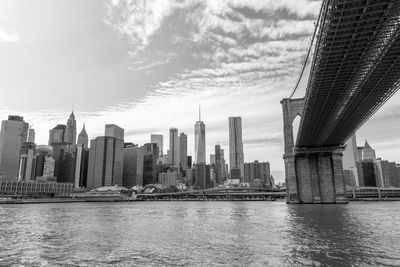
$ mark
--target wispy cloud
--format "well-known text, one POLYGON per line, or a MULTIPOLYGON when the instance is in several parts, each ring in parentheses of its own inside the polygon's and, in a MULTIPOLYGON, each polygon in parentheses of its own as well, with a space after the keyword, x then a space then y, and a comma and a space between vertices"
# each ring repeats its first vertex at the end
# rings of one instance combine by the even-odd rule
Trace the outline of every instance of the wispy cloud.
POLYGON ((8 32, 4 29, 0 28, 0 42, 11 43, 17 43, 19 42, 19 38, 17 34, 16 33, 12 33, 8 32))

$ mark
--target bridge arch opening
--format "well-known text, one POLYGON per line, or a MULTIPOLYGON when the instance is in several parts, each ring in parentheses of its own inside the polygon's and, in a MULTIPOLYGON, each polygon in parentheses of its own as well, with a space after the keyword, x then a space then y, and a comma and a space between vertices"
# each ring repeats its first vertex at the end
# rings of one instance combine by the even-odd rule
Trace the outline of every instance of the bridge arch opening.
POLYGON ((301 115, 298 113, 297 113, 294 118, 292 123, 293 133, 293 139, 295 145, 296 143, 297 137, 300 125, 301 119, 301 115))

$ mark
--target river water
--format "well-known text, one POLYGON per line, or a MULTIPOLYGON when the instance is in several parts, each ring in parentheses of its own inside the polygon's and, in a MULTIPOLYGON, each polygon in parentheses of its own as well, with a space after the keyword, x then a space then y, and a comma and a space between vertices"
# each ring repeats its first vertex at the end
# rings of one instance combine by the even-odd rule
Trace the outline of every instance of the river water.
POLYGON ((0 205, 0 265, 53 266, 102 266, 106 265, 125 266, 305 266, 400 266, 400 202, 361 202, 344 205, 287 205, 283 202, 194 202, 175 201, 171 202, 97 203, 0 205))

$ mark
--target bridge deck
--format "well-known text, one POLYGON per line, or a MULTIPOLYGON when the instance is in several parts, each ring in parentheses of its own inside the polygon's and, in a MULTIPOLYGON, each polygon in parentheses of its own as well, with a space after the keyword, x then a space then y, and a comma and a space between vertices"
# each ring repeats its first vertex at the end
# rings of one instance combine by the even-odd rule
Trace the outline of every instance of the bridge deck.
POLYGON ((399 87, 400 67, 400 1, 392 0, 324 0, 313 62, 306 93, 305 104, 296 144, 297 147, 333 147, 343 144, 349 136, 376 112, 399 87))

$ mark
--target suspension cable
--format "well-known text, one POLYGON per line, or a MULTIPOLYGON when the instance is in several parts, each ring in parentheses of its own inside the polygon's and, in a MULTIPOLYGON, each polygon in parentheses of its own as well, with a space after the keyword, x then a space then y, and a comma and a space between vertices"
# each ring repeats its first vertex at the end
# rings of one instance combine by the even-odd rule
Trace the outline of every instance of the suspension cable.
POLYGON ((293 96, 299 85, 305 69, 311 52, 314 41, 316 34, 321 18, 321 16, 323 8, 325 1, 323 0, 323 1, 321 4, 320 10, 317 21, 311 41, 307 54, 306 58, 302 67, 302 69, 299 78, 293 91, 289 98, 291 99, 293 96))

